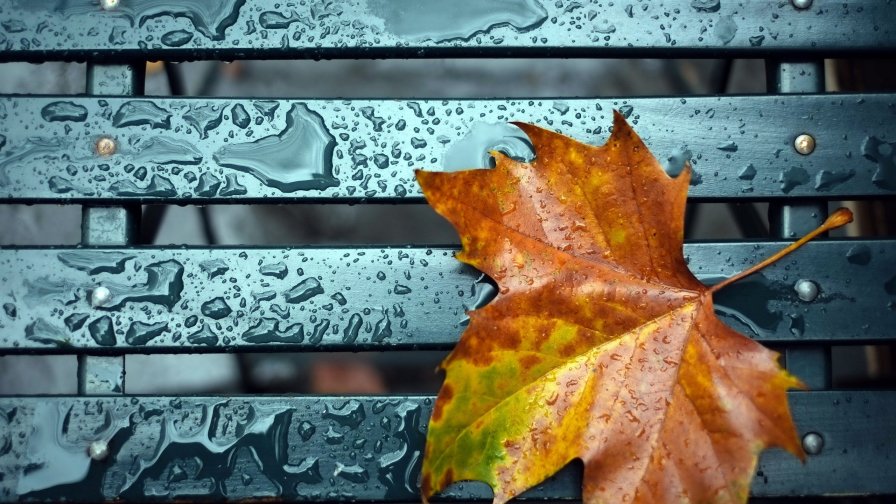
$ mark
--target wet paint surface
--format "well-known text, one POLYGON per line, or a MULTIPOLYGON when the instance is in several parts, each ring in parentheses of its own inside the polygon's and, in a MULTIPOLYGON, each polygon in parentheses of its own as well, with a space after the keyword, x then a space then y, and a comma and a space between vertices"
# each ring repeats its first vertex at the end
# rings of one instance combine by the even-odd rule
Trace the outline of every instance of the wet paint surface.
POLYGON ((641 131, 648 146, 665 161, 667 172, 678 173, 688 160, 695 172, 689 194, 693 200, 778 198, 808 196, 832 199, 895 193, 893 145, 880 139, 896 137, 892 120, 893 99, 883 95, 776 97, 769 96, 673 99, 605 99, 427 100, 405 101, 373 100, 250 100, 0 97, 0 199, 86 202, 102 200, 200 201, 335 199, 345 201, 422 201, 413 170, 419 168, 450 171, 493 166, 489 151, 496 150, 522 160, 536 155, 528 138, 508 121, 523 120, 598 144, 610 133, 605 126, 613 109, 618 109, 641 131), (792 147, 793 131, 813 131, 818 138, 818 148, 809 157, 798 154, 792 147), (94 148, 101 135, 116 140, 116 153, 99 157, 94 148), (862 116, 861 122, 841 121, 840 117, 862 116))

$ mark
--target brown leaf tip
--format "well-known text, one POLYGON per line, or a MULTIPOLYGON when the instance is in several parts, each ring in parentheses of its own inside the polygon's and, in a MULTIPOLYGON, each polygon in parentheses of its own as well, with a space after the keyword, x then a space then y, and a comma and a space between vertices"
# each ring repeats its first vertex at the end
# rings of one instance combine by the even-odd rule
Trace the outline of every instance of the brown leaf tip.
POLYGON ((831 214, 825 222, 824 226, 829 229, 835 229, 852 222, 853 220, 853 213, 847 208, 841 207, 831 214))

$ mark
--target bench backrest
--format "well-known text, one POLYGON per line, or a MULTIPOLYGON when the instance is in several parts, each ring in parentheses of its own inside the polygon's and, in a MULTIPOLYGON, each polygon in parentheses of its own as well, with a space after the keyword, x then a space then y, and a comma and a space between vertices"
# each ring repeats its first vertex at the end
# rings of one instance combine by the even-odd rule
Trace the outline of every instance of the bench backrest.
MULTIPOLYGON (((79 355, 79 397, 0 397, 0 500, 288 499, 414 501, 431 396, 343 397, 149 397, 124 395, 124 354, 281 351, 450 349, 463 329, 463 311, 483 304, 480 274, 455 262, 452 248, 175 248, 134 246, 142 204, 423 202, 412 169, 441 165, 450 152, 502 143, 526 147, 525 137, 498 127, 471 141, 472 126, 525 119, 579 138, 605 138, 613 109, 622 110, 656 154, 673 153, 686 143, 699 178, 689 194, 693 202, 771 202, 772 236, 760 242, 688 243, 684 250, 699 277, 710 283, 730 275, 825 219, 829 200, 892 199, 896 192, 896 113, 893 94, 824 94, 823 57, 894 53, 896 4, 876 0, 748 2, 701 1, 603 2, 599 5, 521 0, 502 2, 319 1, 13 0, 0 4, 0 61, 88 61, 87 96, 0 96, 0 200, 5 203, 84 204, 82 247, 7 247, 0 249, 0 354, 73 353, 79 355), (770 81, 768 95, 641 98, 346 100, 163 98, 141 96, 145 61, 206 59, 473 57, 746 57, 767 59, 770 81), (795 141, 809 134, 813 150, 795 141)), ((776 450, 763 455, 752 491, 757 496, 896 493, 895 394, 891 391, 835 391, 830 388, 830 346, 893 341, 896 324, 896 240, 859 238, 821 240, 806 246, 798 260, 775 266, 720 295, 719 311, 734 328, 785 351, 787 366, 815 389, 791 394, 792 409, 810 457, 805 467, 776 450)), ((580 476, 570 469, 526 495, 539 498, 576 499, 580 476)), ((465 483, 449 493, 454 501, 487 498, 485 486, 465 483)))

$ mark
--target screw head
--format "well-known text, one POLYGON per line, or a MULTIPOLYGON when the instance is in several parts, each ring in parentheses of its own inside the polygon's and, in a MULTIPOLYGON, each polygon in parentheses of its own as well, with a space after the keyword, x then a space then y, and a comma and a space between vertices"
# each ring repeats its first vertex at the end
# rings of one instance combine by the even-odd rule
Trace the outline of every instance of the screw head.
POLYGON ((100 5, 102 9, 106 10, 110 10, 115 8, 119 5, 120 1, 121 0, 100 0, 100 5))
POLYGON ((802 437, 802 446, 805 452, 809 455, 816 455, 820 454, 824 446, 824 438, 819 433, 813 432, 809 432, 802 437))
POLYGON ((794 289, 801 300, 805 302, 811 302, 817 297, 819 290, 816 283, 807 279, 800 279, 794 284, 794 289))
POLYGON ((99 138, 96 142, 95 147, 96 153, 101 156, 109 156, 115 153, 117 149, 116 141, 112 137, 104 136, 99 138))
POLYGON ((791 0, 792 5, 797 9, 798 9, 802 10, 807 9, 812 5, 813 1, 814 0, 791 0))
POLYGON ((106 441, 99 440, 91 442, 88 448, 88 454, 91 459, 95 461, 101 461, 107 458, 109 454, 109 447, 106 441))
POLYGON ((814 137, 808 134, 801 134, 795 138, 794 143, 794 147, 797 152, 803 155, 809 155, 814 151, 816 144, 814 137))
POLYGON ((90 293, 90 302, 91 306, 95 307, 99 307, 108 304, 112 297, 111 291, 107 288, 103 286, 100 286, 93 289, 90 293))

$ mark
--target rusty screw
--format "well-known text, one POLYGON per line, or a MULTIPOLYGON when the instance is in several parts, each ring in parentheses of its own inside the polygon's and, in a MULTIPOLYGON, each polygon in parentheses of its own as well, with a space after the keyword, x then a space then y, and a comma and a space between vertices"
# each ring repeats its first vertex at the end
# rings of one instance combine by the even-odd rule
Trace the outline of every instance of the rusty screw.
POLYGON ((111 291, 106 287, 102 286, 98 286, 91 291, 89 300, 92 307, 99 307, 103 306, 107 304, 111 301, 112 295, 111 291))
POLYGON ((806 279, 800 279, 795 283, 794 289, 801 300, 805 302, 811 302, 816 298, 819 292, 818 285, 813 281, 806 279))
POLYGON ((824 446, 824 438, 819 434, 815 432, 810 432, 802 437, 802 446, 805 452, 809 455, 816 455, 820 454, 824 446))
POLYGON ((117 149, 117 145, 114 139, 107 136, 103 136, 96 141, 95 148, 98 155, 106 157, 111 155, 115 153, 117 149))
POLYGON ((808 134, 799 134, 794 141, 794 147, 797 152, 803 155, 809 155, 814 151, 816 144, 814 137, 808 134))
POLYGON ((107 458, 109 454, 109 450, 108 443, 99 439, 98 441, 91 442, 88 448, 88 454, 91 459, 95 461, 101 461, 107 458))

